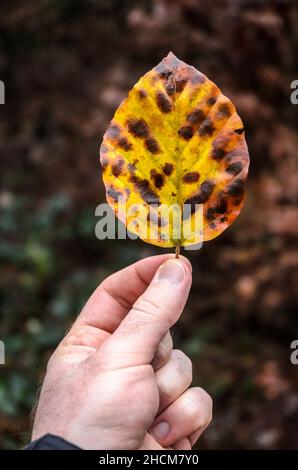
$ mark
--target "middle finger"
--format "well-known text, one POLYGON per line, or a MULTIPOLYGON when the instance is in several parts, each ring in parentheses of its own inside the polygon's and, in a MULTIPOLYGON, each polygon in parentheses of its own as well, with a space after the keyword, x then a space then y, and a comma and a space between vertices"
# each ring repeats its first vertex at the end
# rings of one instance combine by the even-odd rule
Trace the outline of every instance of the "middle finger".
POLYGON ((174 349, 171 354, 169 361, 162 367, 156 371, 156 378, 160 396, 160 402, 159 413, 162 411, 177 399, 190 385, 192 381, 192 361, 180 350, 174 349))

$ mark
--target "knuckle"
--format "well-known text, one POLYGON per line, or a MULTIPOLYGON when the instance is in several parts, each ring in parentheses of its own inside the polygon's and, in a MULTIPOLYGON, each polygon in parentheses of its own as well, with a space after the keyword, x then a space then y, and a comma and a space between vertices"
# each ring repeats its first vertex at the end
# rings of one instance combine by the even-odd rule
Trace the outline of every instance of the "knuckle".
POLYGON ((98 347, 99 339, 98 335, 98 331, 94 328, 88 325, 78 325, 73 327, 65 338, 64 343, 65 346, 75 346, 83 344, 92 348, 98 347))
POLYGON ((162 381, 159 385, 160 385, 159 390, 161 400, 166 402, 170 402, 172 399, 173 395, 175 392, 175 387, 171 384, 167 382, 162 381))
POLYGON ((207 405, 208 409, 208 411, 209 409, 212 413, 213 401, 210 395, 204 389, 200 387, 196 387, 195 390, 196 390, 200 397, 200 401, 203 401, 206 407, 207 405))
POLYGON ((132 334, 138 333, 142 327, 143 323, 145 323, 145 322, 138 319, 131 315, 128 315, 125 321, 121 322, 117 330, 117 335, 133 333, 132 334))
POLYGON ((161 312, 161 308, 160 307, 153 299, 148 296, 142 295, 135 303, 133 306, 133 310, 142 314, 146 316, 154 317, 158 317, 161 312))
POLYGON ((199 387, 194 388, 189 390, 189 394, 184 403, 186 415, 187 415, 189 419, 196 423, 197 427, 202 429, 207 427, 210 423, 212 419, 212 400, 210 396, 206 391, 199 387))
POLYGON ((184 414, 188 419, 189 421, 197 423, 197 427, 201 427, 201 423, 200 408, 195 401, 194 401, 190 398, 184 400, 184 414))
POLYGON ((174 349, 172 352, 172 357, 175 364, 177 368, 179 373, 182 374, 188 378, 189 383, 191 383, 193 374, 193 369, 192 362, 188 356, 182 351, 178 349, 174 349))

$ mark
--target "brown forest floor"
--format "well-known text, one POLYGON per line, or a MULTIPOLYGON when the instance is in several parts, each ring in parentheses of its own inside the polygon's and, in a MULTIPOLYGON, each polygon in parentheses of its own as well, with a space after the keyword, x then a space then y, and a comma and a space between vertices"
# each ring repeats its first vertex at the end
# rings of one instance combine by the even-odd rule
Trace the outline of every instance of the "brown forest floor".
POLYGON ((298 280, 297 263, 297 135, 295 130, 297 109, 290 101, 290 82, 298 77, 294 56, 297 52, 297 2, 288 0, 227 0, 211 2, 207 0, 153 1, 113 0, 54 0, 18 2, 13 0, 0 5, 0 77, 6 84, 6 104, 0 107, 0 147, 1 169, 4 179, 0 194, 1 322, 0 338, 6 343, 7 365, 0 368, 0 448, 16 448, 26 442, 30 425, 29 414, 49 355, 97 283, 109 273, 137 259, 161 251, 139 241, 97 241, 94 235, 94 207, 104 199, 98 160, 98 149, 102 135, 117 106, 137 79, 171 50, 183 60, 194 65, 220 86, 224 93, 233 100, 244 122, 251 159, 251 166, 245 207, 238 220, 219 238, 206 244, 201 251, 188 253, 194 268, 194 283, 186 310, 174 332, 175 346, 184 348, 194 361, 194 382, 207 388, 214 399, 214 421, 200 442, 200 447, 209 449, 298 448, 298 367, 290 363, 290 342, 298 337, 297 304, 295 300, 298 280))

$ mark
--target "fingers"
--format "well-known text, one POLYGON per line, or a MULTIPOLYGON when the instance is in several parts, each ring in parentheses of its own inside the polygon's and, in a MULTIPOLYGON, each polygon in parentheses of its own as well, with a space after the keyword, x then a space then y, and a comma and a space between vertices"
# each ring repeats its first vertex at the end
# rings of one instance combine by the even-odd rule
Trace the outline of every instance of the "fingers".
POLYGON ((180 350, 173 350, 170 359, 163 367, 156 371, 156 378, 160 396, 160 403, 159 412, 161 412, 177 399, 190 385, 192 381, 192 364, 189 358, 180 350))
MULTIPOLYGON (((94 347, 98 349, 109 336, 114 331, 125 316, 135 301, 145 290, 152 279, 157 269, 162 263, 168 259, 173 258, 172 254, 156 256, 146 258, 120 271, 115 273, 104 280, 91 296, 70 330, 60 344, 55 358, 60 356, 66 352, 68 354, 75 347, 94 347)), ((190 265, 189 261, 185 257, 180 258, 190 265)))
POLYGON ((157 370, 164 366, 170 359, 172 353, 173 347, 173 342, 172 337, 169 331, 168 331, 161 341, 158 347, 154 357, 152 363, 151 363, 154 370, 157 370))
POLYGON ((138 298, 133 307, 113 334, 103 345, 98 353, 97 360, 101 362, 101 367, 110 368, 117 368, 135 366, 145 364, 150 364, 157 350, 159 344, 169 329, 178 319, 186 302, 191 284, 191 273, 189 264, 177 259, 170 259, 165 262, 157 271, 146 291, 138 298))
POLYGON ((172 448, 175 450, 191 450, 192 446, 189 439, 188 438, 184 438, 182 439, 176 443, 172 445, 172 448))
MULTIPOLYGON (((54 360, 71 355, 73 360, 82 361, 92 354, 111 336, 111 334, 101 329, 89 325, 79 324, 75 324, 62 341, 51 357, 49 363, 53 364, 54 360), (80 355, 78 357, 74 354, 76 346, 80 346, 80 355), (83 347, 85 353, 83 355, 83 347)), ((160 343, 151 364, 154 370, 157 370, 166 364, 170 359, 173 348, 173 341, 169 330, 160 343)))
MULTIPOLYGON (((168 259, 174 258, 172 254, 166 254, 145 258, 113 274, 104 280, 94 292, 82 310, 75 324, 86 324, 113 333, 119 324, 137 299, 147 288, 159 266, 168 259)), ((180 257, 184 262, 190 264, 186 258, 180 257)))
POLYGON ((188 436, 193 436, 191 444, 193 444, 197 438, 210 423, 212 416, 212 401, 209 395, 201 388, 196 387, 189 389, 185 392, 156 418, 155 422, 150 431, 154 438, 164 447, 172 446, 188 436))

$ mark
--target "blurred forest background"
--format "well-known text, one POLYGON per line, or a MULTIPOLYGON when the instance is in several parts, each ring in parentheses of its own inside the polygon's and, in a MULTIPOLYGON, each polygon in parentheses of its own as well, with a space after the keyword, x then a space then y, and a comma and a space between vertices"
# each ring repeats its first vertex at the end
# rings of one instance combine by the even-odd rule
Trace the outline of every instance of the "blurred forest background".
POLYGON ((194 360, 194 383, 205 387, 214 398, 214 421, 199 443, 199 449, 298 449, 298 367, 290 363, 291 341, 298 338, 297 304, 295 300, 298 280, 297 263, 297 133, 297 108, 290 101, 290 83, 297 77, 297 0, 61 0, 11 1, 0 4, 0 78, 6 85, 6 104, 0 106, 0 149, 2 185, 0 194, 1 322, 0 337, 6 344, 6 366, 0 366, 0 448, 16 449, 29 441, 30 414, 49 356, 97 284, 110 273, 144 257, 162 251, 140 241, 98 241, 94 236, 96 204, 105 201, 98 156, 102 135, 116 108, 139 77, 154 66, 171 50, 181 59, 195 66, 213 80, 234 102, 245 125, 251 163, 245 207, 237 221, 217 239, 204 245, 201 251, 187 252, 194 269, 193 287, 185 312, 174 331, 174 345, 185 350, 194 360))

